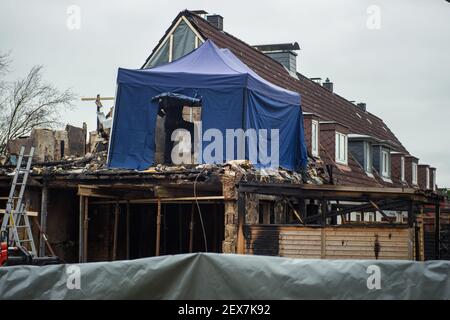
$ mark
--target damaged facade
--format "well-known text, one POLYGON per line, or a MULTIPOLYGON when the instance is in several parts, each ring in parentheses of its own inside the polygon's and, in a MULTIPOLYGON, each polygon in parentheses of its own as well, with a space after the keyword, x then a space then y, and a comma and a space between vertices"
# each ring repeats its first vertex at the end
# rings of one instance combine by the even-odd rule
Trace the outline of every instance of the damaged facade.
MULTIPOLYGON (((369 112, 365 104, 355 105, 333 92, 333 85, 329 80, 322 83, 309 79, 297 72, 294 62, 298 45, 251 46, 223 31, 223 17, 183 10, 176 18, 144 64, 143 69, 156 67, 183 57, 210 39, 221 48, 227 48, 245 64, 265 80, 301 95, 302 101, 304 134, 308 156, 307 168, 302 172, 283 170, 257 170, 249 161, 235 160, 224 164, 172 165, 153 165, 142 171, 108 168, 106 148, 87 154, 74 153, 75 157, 57 164, 35 164, 28 192, 27 202, 28 210, 38 211, 43 233, 35 227, 34 234, 40 236, 40 254, 48 253, 42 234, 47 234, 55 253, 67 262, 129 259, 157 255, 202 251, 232 253, 273 255, 303 258, 409 259, 424 260, 449 254, 441 235, 448 221, 448 205, 436 191, 436 169, 419 164, 419 160, 406 149, 382 120, 369 112), (425 242, 434 240, 432 250, 425 242)), ((45 149, 43 161, 55 161, 70 153, 70 139, 53 135, 55 143, 45 149)), ((3 196, 8 192, 11 168, 3 168, 0 183, 3 196)), ((20 142, 27 146, 28 140, 20 142)))

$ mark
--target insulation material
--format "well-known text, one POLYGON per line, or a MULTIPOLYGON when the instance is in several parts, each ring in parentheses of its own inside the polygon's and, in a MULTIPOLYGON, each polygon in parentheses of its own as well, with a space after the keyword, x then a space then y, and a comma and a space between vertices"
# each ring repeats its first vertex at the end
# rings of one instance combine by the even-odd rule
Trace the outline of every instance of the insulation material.
POLYGON ((0 269, 0 299, 250 299, 450 299, 450 262, 442 261, 421 262, 373 260, 302 260, 272 257, 196 253, 191 254, 157 257, 126 261, 92 263, 73 265, 59 265, 42 267, 28 266, 6 267, 0 269))

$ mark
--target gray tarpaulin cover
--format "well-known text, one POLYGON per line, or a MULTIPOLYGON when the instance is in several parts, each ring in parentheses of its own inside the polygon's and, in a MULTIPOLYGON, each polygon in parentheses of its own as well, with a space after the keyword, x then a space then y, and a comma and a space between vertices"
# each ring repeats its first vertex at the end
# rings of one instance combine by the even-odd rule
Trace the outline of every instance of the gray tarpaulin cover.
POLYGON ((137 260, 48 266, 44 267, 28 266, 6 267, 0 268, 0 299, 6 299, 450 299, 450 262, 442 261, 423 262, 374 260, 304 260, 274 257, 223 254, 210 254, 198 253, 190 254, 156 257, 137 260))

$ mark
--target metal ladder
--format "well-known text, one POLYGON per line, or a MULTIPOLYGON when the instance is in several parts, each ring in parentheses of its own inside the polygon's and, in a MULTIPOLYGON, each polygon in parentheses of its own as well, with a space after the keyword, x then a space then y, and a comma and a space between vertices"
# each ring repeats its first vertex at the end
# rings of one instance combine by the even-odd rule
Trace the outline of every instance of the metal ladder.
POLYGON ((37 253, 28 216, 25 211, 25 205, 23 202, 24 193, 30 171, 34 151, 34 147, 31 147, 29 155, 24 154, 25 149, 22 145, 19 155, 6 207, 5 213, 0 231, 2 235, 6 234, 8 238, 8 246, 18 246, 31 249, 30 253, 34 256, 37 256, 37 253), (26 166, 22 167, 23 158, 27 158, 26 166), (18 194, 16 189, 19 185, 18 194))

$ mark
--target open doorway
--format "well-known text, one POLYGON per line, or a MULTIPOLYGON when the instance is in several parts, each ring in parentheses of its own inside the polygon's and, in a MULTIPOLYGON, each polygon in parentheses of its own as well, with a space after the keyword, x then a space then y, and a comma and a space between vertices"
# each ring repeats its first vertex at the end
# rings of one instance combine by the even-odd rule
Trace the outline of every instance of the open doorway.
MULTIPOLYGON (((186 159, 183 155, 189 154, 187 163, 195 163, 194 154, 194 121, 201 121, 201 99, 186 96, 167 92, 154 97, 152 100, 157 101, 159 106, 155 130, 155 142, 156 146, 155 155, 155 164, 170 164, 177 163, 180 161, 174 161, 174 157, 186 159)), ((186 164, 186 160, 184 160, 183 164, 186 164)))

